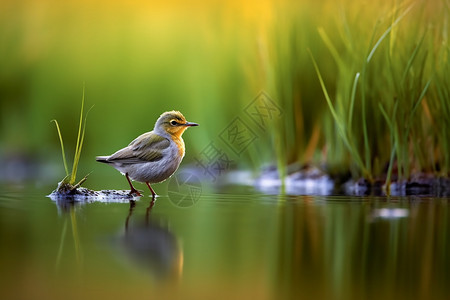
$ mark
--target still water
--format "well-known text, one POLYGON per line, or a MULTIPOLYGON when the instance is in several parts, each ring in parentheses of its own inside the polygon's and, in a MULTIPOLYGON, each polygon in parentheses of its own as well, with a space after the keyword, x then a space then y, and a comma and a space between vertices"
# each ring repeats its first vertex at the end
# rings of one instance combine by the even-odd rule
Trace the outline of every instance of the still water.
POLYGON ((45 196, 52 189, 8 188, 2 188, 0 196, 0 287, 2 299, 246 299, 450 299, 450 223, 448 198, 408 197, 404 198, 328 196, 299 196, 265 195, 249 189, 228 188, 219 193, 202 193, 191 205, 173 195, 161 195, 152 206, 149 196, 133 201, 124 199, 87 201, 72 203, 54 201, 45 196))

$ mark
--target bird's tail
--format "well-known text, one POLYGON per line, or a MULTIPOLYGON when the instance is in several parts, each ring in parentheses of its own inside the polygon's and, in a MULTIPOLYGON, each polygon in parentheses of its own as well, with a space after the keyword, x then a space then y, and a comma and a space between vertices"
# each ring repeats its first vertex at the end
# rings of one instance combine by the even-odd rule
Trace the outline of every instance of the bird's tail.
POLYGON ((108 160, 109 156, 97 156, 96 159, 97 162, 108 163, 109 163, 108 160))

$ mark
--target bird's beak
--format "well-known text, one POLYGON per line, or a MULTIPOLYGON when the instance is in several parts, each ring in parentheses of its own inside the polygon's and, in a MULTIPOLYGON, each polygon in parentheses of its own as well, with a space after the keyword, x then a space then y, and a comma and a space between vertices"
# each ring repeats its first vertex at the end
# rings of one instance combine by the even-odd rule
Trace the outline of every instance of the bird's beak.
POLYGON ((195 126, 199 126, 199 124, 192 122, 187 122, 183 124, 184 126, 188 127, 195 126))

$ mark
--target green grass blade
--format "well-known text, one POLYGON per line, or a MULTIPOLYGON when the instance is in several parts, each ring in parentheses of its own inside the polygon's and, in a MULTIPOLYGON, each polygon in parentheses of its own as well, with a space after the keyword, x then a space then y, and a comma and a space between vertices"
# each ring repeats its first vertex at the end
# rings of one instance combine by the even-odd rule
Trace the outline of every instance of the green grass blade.
POLYGON ((382 114, 386 121, 391 132, 393 132, 394 128, 393 130, 392 122, 384 108, 383 109, 382 103, 378 103, 379 108, 382 114))
POLYGON ((355 98, 356 98, 356 91, 358 83, 358 81, 360 77, 360 72, 356 73, 352 88, 350 103, 349 111, 348 128, 351 128, 353 115, 355 98))
POLYGON ((395 120, 395 116, 398 104, 398 102, 395 103, 395 104, 393 116, 392 118, 389 117, 387 113, 380 102, 378 105, 380 110, 388 125, 390 131, 392 135, 391 138, 391 145, 392 145, 388 168, 385 183, 386 193, 389 197, 390 193, 390 186, 393 167, 394 164, 395 154, 397 150, 397 141, 395 133, 395 129, 392 120, 395 120))
POLYGON ((423 99, 424 99, 430 85, 432 81, 432 79, 429 79, 428 81, 422 90, 422 91, 413 107, 413 108, 409 116, 408 125, 407 123, 406 136, 410 135, 409 134, 409 132, 413 123, 413 117, 423 99))
POLYGON ((405 83, 407 75, 410 70, 415 59, 416 58, 420 48, 423 43, 426 33, 422 35, 422 37, 418 44, 416 46, 412 54, 407 63, 407 65, 403 74, 402 77, 401 81, 402 85, 405 83))
MULTIPOLYGON (((84 119, 82 132, 79 147, 76 152, 76 156, 74 160, 75 161, 77 162, 77 167, 81 156, 81 153, 84 142, 85 133, 87 121, 87 117, 89 113, 93 106, 87 111, 87 112, 84 119)), ((71 183, 74 184, 74 183, 75 182, 71 183)), ((86 176, 85 179, 87 176, 86 174, 86 176)))
POLYGON ((415 113, 423 99, 424 99, 430 85, 432 81, 430 78, 424 87, 419 97, 415 104, 411 113, 411 117, 415 113))
POLYGON ((318 30, 319 34, 335 60, 340 69, 344 65, 339 53, 328 36, 325 31, 322 27, 319 27, 318 30))
POLYGON ((339 126, 340 122, 340 121, 337 114, 335 110, 332 102, 327 90, 324 82, 317 64, 311 52, 309 51, 310 56, 311 56, 314 67, 318 76, 319 81, 326 100, 331 112, 333 117, 338 124, 339 126))
POLYGON ((81 102, 80 118, 76 145, 74 158, 72 171, 70 179, 70 184, 74 184, 76 180, 76 175, 79 162, 80 155, 82 144, 82 138, 83 116, 84 109, 85 95, 85 87, 83 87, 82 104, 81 102))
POLYGON ((407 8, 406 8, 404 12, 393 22, 391 26, 388 27, 388 28, 377 41, 367 57, 366 62, 369 63, 373 56, 375 52, 378 48, 382 42, 388 35, 392 30, 400 21, 404 17, 406 16, 409 11, 410 11, 414 4, 412 4, 407 8))
POLYGON ((50 122, 54 122, 56 126, 60 142, 62 154, 63 161, 66 174, 66 178, 69 175, 67 163, 65 153, 63 140, 59 125, 57 121, 58 120, 53 120, 50 122))

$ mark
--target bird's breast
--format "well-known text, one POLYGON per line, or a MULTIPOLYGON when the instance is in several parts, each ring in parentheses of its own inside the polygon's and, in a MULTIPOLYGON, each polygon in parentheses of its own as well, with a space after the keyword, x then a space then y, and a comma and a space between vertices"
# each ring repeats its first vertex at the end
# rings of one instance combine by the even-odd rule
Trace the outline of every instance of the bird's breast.
POLYGON ((185 145, 183 139, 181 137, 179 138, 176 137, 172 139, 175 143, 178 149, 178 156, 181 158, 183 158, 185 154, 185 145))

